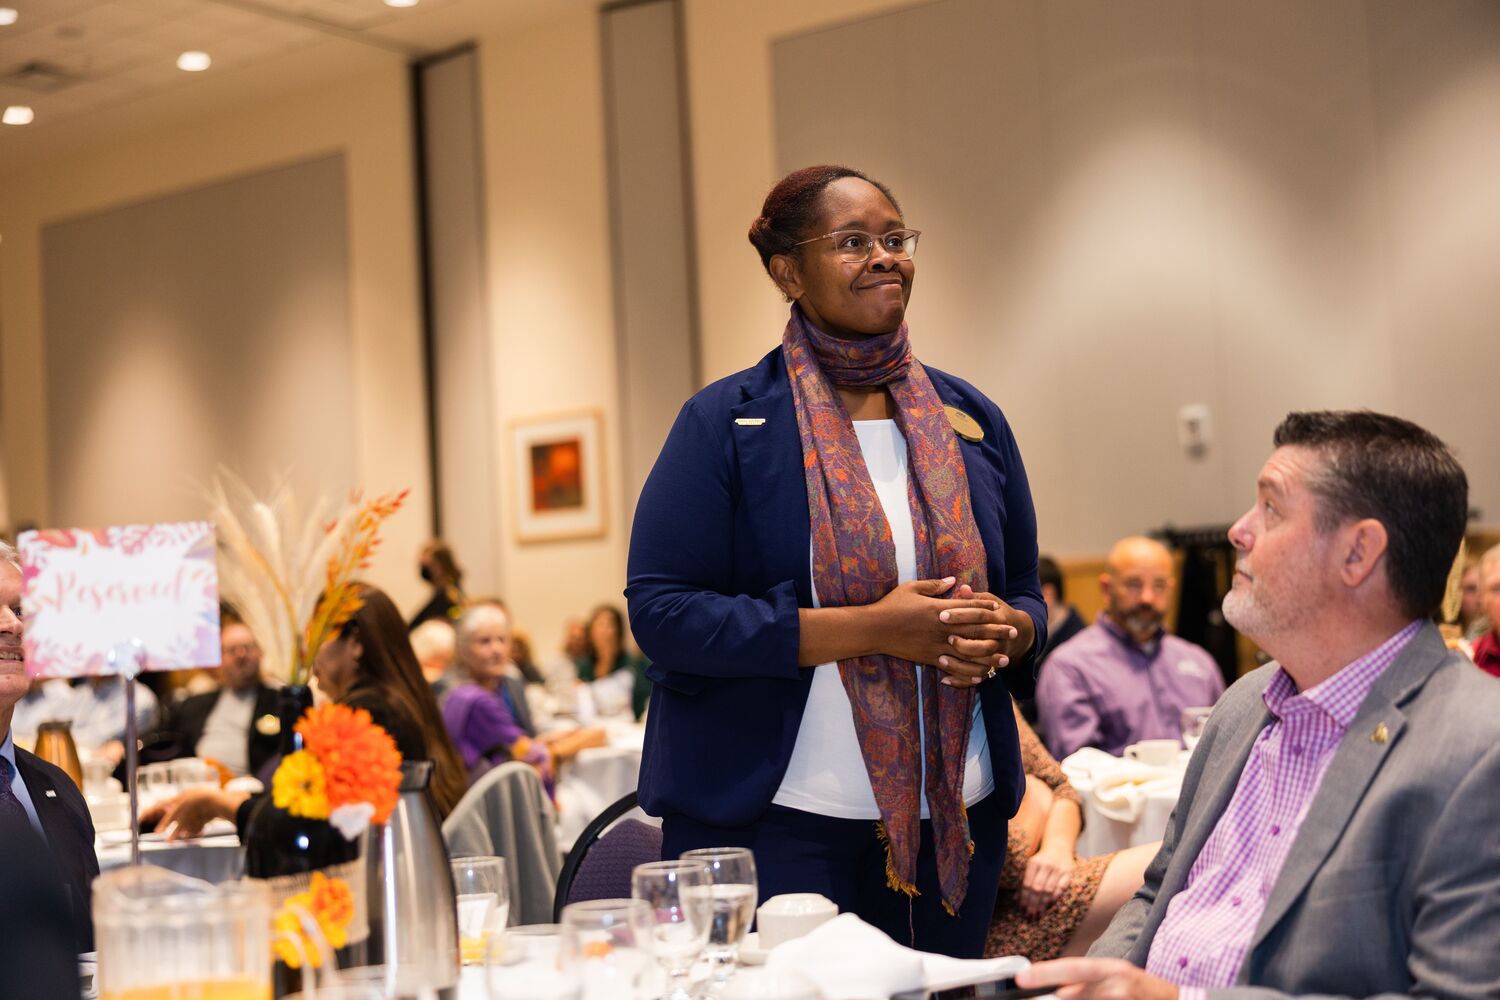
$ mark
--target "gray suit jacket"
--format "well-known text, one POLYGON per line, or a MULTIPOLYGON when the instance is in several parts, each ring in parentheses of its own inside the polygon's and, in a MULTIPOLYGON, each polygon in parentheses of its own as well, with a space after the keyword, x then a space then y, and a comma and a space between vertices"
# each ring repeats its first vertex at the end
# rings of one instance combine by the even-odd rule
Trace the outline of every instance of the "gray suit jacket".
MULTIPOLYGON (((1234 987, 1211 995, 1247 999, 1289 995, 1500 998, 1500 683, 1446 648, 1435 627, 1424 626, 1377 681, 1337 750, 1269 898, 1234 987), (1384 743, 1372 738, 1382 722, 1388 735, 1384 743)), ((1241 679, 1221 698, 1187 770, 1179 803, 1141 890, 1122 909, 1089 954, 1122 957, 1144 967, 1155 931, 1232 796, 1254 741, 1272 720, 1260 696, 1277 665, 1271 664, 1241 679)))

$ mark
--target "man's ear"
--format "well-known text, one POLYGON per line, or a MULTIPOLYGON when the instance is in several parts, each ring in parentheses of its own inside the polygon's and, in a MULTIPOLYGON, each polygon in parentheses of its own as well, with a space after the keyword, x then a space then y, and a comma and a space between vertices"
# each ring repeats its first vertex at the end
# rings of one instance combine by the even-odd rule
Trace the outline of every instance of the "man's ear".
POLYGON ((803 287, 796 262, 790 255, 778 254, 772 256, 768 264, 771 277, 790 302, 800 298, 803 292, 803 287))
POLYGON ((1388 548, 1389 540, 1385 526, 1378 520, 1365 517, 1344 529, 1344 559, 1340 571, 1341 578, 1347 587, 1356 588, 1365 583, 1381 562, 1388 548))
POLYGON ((1105 572, 1098 577, 1101 592, 1106 599, 1106 604, 1110 595, 1112 580, 1111 573, 1105 572))

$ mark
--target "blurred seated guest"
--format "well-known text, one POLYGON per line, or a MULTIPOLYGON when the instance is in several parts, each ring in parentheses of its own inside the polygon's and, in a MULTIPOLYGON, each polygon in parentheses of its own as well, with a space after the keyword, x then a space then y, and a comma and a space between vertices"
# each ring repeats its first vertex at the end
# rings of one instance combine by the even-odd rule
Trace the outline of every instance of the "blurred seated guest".
POLYGON ((1237 564, 1222 610, 1231 625, 1277 660, 1241 678, 1216 706, 1192 757, 1161 848, 1136 895, 1125 904, 1086 957, 1039 963, 1017 973, 1023 989, 1065 983, 1064 997, 1367 997, 1495 997, 1500 974, 1500 795, 1500 687, 1448 648, 1431 618, 1441 603, 1467 516, 1467 477, 1442 441, 1408 421, 1367 412, 1291 413, 1274 432, 1275 450, 1260 471, 1254 505, 1229 529, 1237 564))
MULTIPOLYGON (((1485 552, 1478 566, 1483 615, 1492 623, 1500 623, 1500 544, 1485 552)), ((1473 643, 1473 659, 1476 665, 1493 676, 1500 677, 1500 624, 1494 624, 1473 643)))
POLYGON ((1462 637, 1470 642, 1475 641, 1491 628, 1491 622, 1484 610, 1484 600, 1481 592, 1482 588, 1480 559, 1470 557, 1466 560, 1461 577, 1461 600, 1457 623, 1462 637))
POLYGON ((279 723, 276 691, 264 683, 261 673, 261 650, 248 626, 233 617, 221 618, 221 666, 218 671, 221 687, 213 692, 194 695, 168 711, 157 735, 171 738, 176 744, 174 756, 211 758, 236 776, 257 773, 279 750, 279 723))
POLYGON ((998 896, 985 947, 985 956, 1022 955, 1036 962, 1067 955, 1083 955, 1121 907, 1141 885, 1145 868, 1160 846, 1156 843, 1140 845, 1118 852, 1082 859, 1074 853, 1083 822, 1078 793, 1019 712, 1016 719, 1027 788, 1020 808, 1007 826, 1008 846, 998 896))
MULTIPOLYGON (((429 789, 439 821, 446 817, 468 788, 464 767, 445 731, 434 697, 422 676, 399 611, 385 593, 372 586, 360 584, 362 606, 333 639, 320 648, 313 668, 319 691, 339 704, 368 711, 373 721, 389 732, 404 760, 430 760, 434 764, 429 789)), ((250 795, 209 788, 193 788, 142 813, 142 826, 153 824, 174 840, 196 836, 210 819, 223 818, 242 826, 250 795)))
POLYGON ((409 628, 414 629, 425 621, 436 619, 452 622, 458 617, 465 602, 461 581, 463 575, 448 544, 440 539, 433 539, 424 546, 419 557, 419 573, 432 589, 430 599, 410 621, 409 628))
MULTIPOLYGON (((22 577, 16 549, 0 540, 0 735, 0 817, 8 824, 27 824, 46 842, 61 874, 71 925, 71 948, 76 954, 94 950, 89 888, 100 870, 94 850, 95 831, 83 796, 68 774, 15 745, 11 727, 14 706, 29 689, 22 652, 24 627, 21 616, 22 577)), ((0 938, 22 937, 30 928, 30 919, 45 920, 48 912, 40 905, 35 913, 28 912, 21 924, 7 919, 0 927, 0 938)), ((26 848, 7 837, 0 840, 6 855, 26 848)), ((7 890, 0 898, 12 903, 7 890)))
POLYGON ((335 702, 369 711, 374 722, 390 732, 405 760, 431 760, 434 764, 430 788, 440 819, 447 815, 469 787, 465 767, 448 736, 439 707, 421 672, 397 607, 384 592, 368 584, 360 584, 362 606, 342 629, 338 638, 320 648, 314 669, 319 688, 335 702))
POLYGON ((31 680, 25 695, 15 704, 11 728, 16 740, 27 746, 34 746, 39 728, 42 723, 52 721, 69 721, 74 690, 67 681, 60 679, 38 679, 31 680))
POLYGON ((539 771, 551 792, 553 776, 552 756, 544 742, 529 734, 517 715, 516 706, 525 704, 524 692, 517 694, 524 685, 506 683, 509 660, 510 624, 507 612, 491 602, 470 605, 457 622, 457 659, 469 681, 453 689, 443 701, 442 717, 451 738, 473 779, 493 767, 511 759, 529 762, 539 771))
POLYGON ((572 711, 576 703, 576 688, 579 682, 577 663, 589 655, 589 649, 586 624, 582 618, 568 618, 564 624, 564 638, 561 648, 550 655, 540 665, 548 691, 554 698, 562 710, 572 711))
POLYGON ((1096 746, 1118 757, 1129 744, 1148 739, 1181 739, 1181 712, 1185 707, 1212 706, 1224 689, 1223 676, 1211 655, 1200 646, 1164 632, 1163 623, 1175 582, 1172 555, 1160 542, 1144 537, 1128 537, 1114 544, 1100 581, 1107 605, 1096 622, 1048 654, 1037 685, 1039 718, 1049 750, 1059 761, 1083 746, 1096 746))
MULTIPOLYGON (((68 716, 74 741, 80 750, 90 751, 116 766, 124 759, 124 747, 126 694, 123 680, 117 676, 102 676, 87 679, 74 687, 68 707, 68 716)), ((145 683, 137 683, 135 691, 136 725, 138 734, 150 733, 160 717, 157 697, 145 683)))
POLYGON ((1030 723, 1035 724, 1038 718, 1036 699, 1037 676, 1048 653, 1083 630, 1086 624, 1073 606, 1066 603, 1064 580, 1060 567, 1050 556, 1039 556, 1038 571, 1042 594, 1048 610, 1049 622, 1046 647, 1037 654, 1032 668, 1006 670, 1001 675, 1013 698, 1017 701, 1023 717, 1030 723))
POLYGON ((458 680, 450 672, 455 657, 456 641, 454 628, 448 620, 435 618, 426 620, 410 631, 410 640, 423 676, 439 699, 458 680))
MULTIPOLYGON (((587 623, 588 651, 576 663, 579 680, 593 684, 607 679, 611 695, 615 689, 622 693, 622 701, 627 697, 634 716, 640 719, 650 698, 651 684, 645 672, 650 663, 643 657, 627 649, 627 635, 623 613, 614 605, 602 604, 592 612, 587 623)), ((599 694, 604 690, 596 686, 595 702, 600 702, 599 694)))
POLYGON ((511 661, 515 666, 527 686, 544 686, 546 682, 545 676, 536 661, 529 633, 522 629, 516 628, 512 630, 511 661))

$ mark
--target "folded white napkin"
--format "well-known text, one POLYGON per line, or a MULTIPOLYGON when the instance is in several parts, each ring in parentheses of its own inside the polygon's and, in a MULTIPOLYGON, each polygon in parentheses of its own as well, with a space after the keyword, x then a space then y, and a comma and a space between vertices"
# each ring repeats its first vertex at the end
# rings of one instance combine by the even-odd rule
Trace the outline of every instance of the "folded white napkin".
POLYGON ((783 943, 769 952, 766 967, 790 969, 815 983, 826 1000, 885 1000, 894 993, 921 988, 944 989, 1010 977, 1030 963, 1021 956, 966 960, 916 951, 901 945, 854 914, 845 913, 825 923, 803 937, 783 943))
POLYGON ((1096 748, 1088 747, 1077 751, 1061 762, 1062 769, 1081 794, 1091 795, 1100 815, 1131 824, 1139 820, 1149 795, 1156 790, 1171 791, 1179 788, 1185 771, 1181 765, 1158 767, 1128 758, 1116 757, 1096 748))

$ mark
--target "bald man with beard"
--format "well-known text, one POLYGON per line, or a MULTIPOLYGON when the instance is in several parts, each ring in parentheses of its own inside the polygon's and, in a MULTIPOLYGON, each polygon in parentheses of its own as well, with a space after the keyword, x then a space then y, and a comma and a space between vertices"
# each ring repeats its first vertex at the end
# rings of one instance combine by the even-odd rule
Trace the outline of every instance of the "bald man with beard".
POLYGON ((1146 739, 1181 739, 1181 711, 1187 707, 1212 706, 1224 690, 1224 679, 1213 657, 1202 647, 1167 633, 1162 625, 1176 581, 1172 554, 1156 540, 1138 536, 1121 539, 1112 549, 1100 581, 1106 604, 1096 622, 1050 653, 1042 669, 1037 688, 1038 711, 1048 747, 1059 760, 1087 745, 1119 756, 1128 745, 1146 739))

